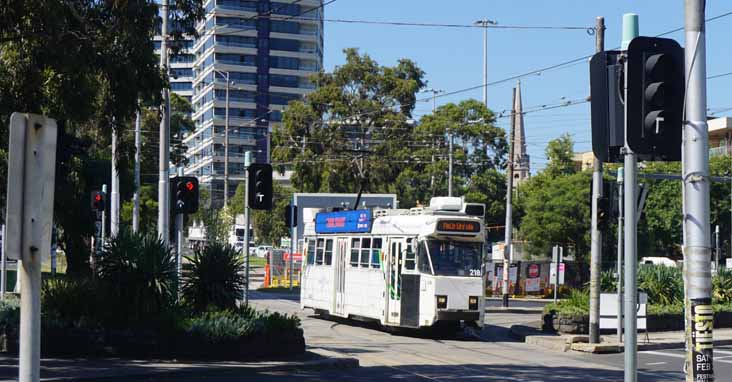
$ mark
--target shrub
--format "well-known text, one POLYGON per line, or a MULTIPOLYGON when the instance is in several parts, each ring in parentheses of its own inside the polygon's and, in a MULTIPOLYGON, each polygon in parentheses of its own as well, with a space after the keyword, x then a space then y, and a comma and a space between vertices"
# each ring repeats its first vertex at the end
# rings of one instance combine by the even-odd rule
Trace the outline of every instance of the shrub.
POLYGON ((199 316, 188 320, 186 327, 187 333, 194 336, 205 339, 208 343, 219 343, 225 341, 232 341, 243 337, 252 335, 256 330, 257 322, 251 317, 244 316, 232 311, 214 311, 212 312, 206 312, 199 316))
POLYGON ((243 295, 245 284, 244 265, 239 253, 231 245, 215 242, 200 250, 196 250, 193 256, 185 258, 190 262, 190 272, 184 277, 183 288, 183 295, 196 311, 201 312, 212 307, 223 310, 236 308, 236 300, 243 295))
POLYGON ((713 295, 715 302, 726 304, 732 303, 732 269, 721 268, 713 278, 712 282, 713 286, 713 295))
POLYGON ((589 290, 573 289, 568 293, 568 297, 556 303, 557 304, 551 303, 544 306, 544 313, 549 313, 554 311, 560 314, 572 315, 581 314, 588 314, 589 310, 589 290))
POLYGON ((602 271, 600 279, 600 285, 602 293, 612 293, 617 292, 617 279, 616 275, 614 271, 602 271))
POLYGON ((7 332, 10 331, 18 330, 19 326, 20 312, 20 302, 19 298, 12 296, 6 296, 4 300, 0 300, 0 330, 7 332))
POLYGON ((41 300, 44 326, 77 327, 84 327, 93 326, 99 323, 99 311, 104 308, 98 298, 98 292, 90 279, 70 279, 59 277, 44 280, 41 292, 41 300))
POLYGON ((648 294, 649 304, 656 305, 668 305, 683 304, 684 290, 683 280, 680 268, 658 265, 641 265, 638 269, 638 287, 648 294))
POLYGON ((100 285, 107 303, 108 322, 126 327, 130 325, 146 324, 151 318, 159 315, 173 307, 177 293, 177 273, 175 255, 160 239, 152 235, 144 235, 133 233, 127 230, 121 230, 104 249, 98 263, 100 285))

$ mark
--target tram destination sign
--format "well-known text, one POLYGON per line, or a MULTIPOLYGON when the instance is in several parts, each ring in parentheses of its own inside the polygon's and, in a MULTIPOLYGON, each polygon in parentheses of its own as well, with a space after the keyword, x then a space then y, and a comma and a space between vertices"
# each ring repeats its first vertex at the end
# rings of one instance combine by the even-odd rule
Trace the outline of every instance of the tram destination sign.
POLYGON ((450 233, 475 234, 480 232, 480 224, 476 222, 459 220, 440 220, 437 224, 437 231, 441 232, 450 233))
POLYGON ((371 210, 354 210, 352 211, 343 211, 320 213, 316 215, 315 229, 316 233, 366 233, 370 232, 372 221, 372 215, 371 210))

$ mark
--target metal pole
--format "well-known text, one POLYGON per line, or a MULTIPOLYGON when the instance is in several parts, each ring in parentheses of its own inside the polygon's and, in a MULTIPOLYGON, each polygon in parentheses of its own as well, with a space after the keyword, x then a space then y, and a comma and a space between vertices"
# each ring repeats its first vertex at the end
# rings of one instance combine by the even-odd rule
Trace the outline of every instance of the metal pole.
POLYGON ((553 294, 553 298, 555 305, 557 302, 557 294, 559 282, 559 247, 555 245, 553 248, 553 258, 555 265, 554 288, 553 294))
POLYGON ((117 166, 117 155, 118 135, 115 127, 112 128, 112 139, 111 143, 112 147, 112 153, 111 164, 112 168, 111 173, 111 187, 110 210, 110 236, 113 237, 117 236, 119 229, 119 172, 117 166))
POLYGON ((135 152, 134 175, 134 184, 133 205, 132 228, 133 232, 137 233, 139 230, 140 198, 140 162, 141 140, 141 118, 140 111, 137 111, 135 125, 135 152))
MULTIPOLYGON (((157 223, 158 235, 167 247, 169 232, 169 179, 170 111, 169 89, 165 87, 162 91, 163 104, 162 108, 159 139, 159 175, 158 198, 158 221, 157 223)), ((161 0, 161 15, 162 19, 161 36, 160 66, 164 71, 167 78, 168 71, 168 53, 167 49, 168 27, 168 0, 161 0)))
MULTIPOLYGON (((182 247, 183 239, 183 213, 177 213, 176 216, 175 226, 176 234, 176 252, 177 280, 178 298, 180 301, 182 290, 182 253, 183 245, 182 247)), ((177 176, 183 176, 183 168, 178 166, 177 171, 177 176)))
POLYGON ((484 47, 483 52, 483 102, 488 109, 488 99, 487 95, 488 79, 488 40, 487 42, 488 34, 488 20, 485 20, 483 37, 484 43, 483 42, 484 47))
POLYGON ((720 226, 716 224, 715 231, 715 269, 718 273, 719 272, 720 260, 720 242, 719 238, 720 230, 720 226))
POLYGON ((617 273, 618 277, 617 282, 617 304, 618 308, 617 327, 617 339, 618 343, 622 343, 623 331, 623 230, 624 212, 623 199, 624 195, 623 190, 624 186, 623 173, 623 169, 621 166, 617 171, 618 197, 618 216, 617 239, 618 243, 617 248, 617 273))
MULTIPOLYGON (((598 228, 599 201, 602 196, 603 185, 602 162, 593 156, 593 180, 592 187, 591 226, 591 249, 590 280, 589 343, 600 343, 599 325, 600 307, 600 278, 602 255, 602 233, 598 228)), ((604 17, 596 17, 596 51, 600 52, 604 50, 604 17)))
POLYGON ((507 164, 507 180, 506 201, 505 236, 504 240, 505 244, 504 254, 503 285, 502 295, 503 307, 508 307, 509 303, 508 290, 509 292, 509 272, 508 268, 511 254, 512 232, 512 199, 513 177, 513 164, 514 142, 516 92, 516 88, 513 88, 513 107, 509 137, 509 154, 507 164))
MULTIPOLYGON (((6 225, 2 225, 2 245, 0 263, 0 299, 4 299, 7 287, 7 268, 6 245, 6 225)), ((4 212, 2 216, 5 216, 4 212)))
POLYGON ((247 151, 245 154, 245 170, 248 174, 245 178, 245 196, 244 201, 245 223, 245 244, 244 242, 246 272, 245 277, 245 285, 244 300, 245 306, 248 306, 249 278, 250 265, 249 258, 250 225, 249 196, 249 181, 248 170, 251 163, 251 152, 247 151))
POLYGON ((39 250, 34 251, 28 250, 22 261, 18 261, 18 274, 20 282, 21 297, 20 316, 20 331, 19 336, 20 340, 19 359, 19 381, 24 382, 36 382, 40 380, 40 331, 41 325, 40 321, 41 311, 40 300, 41 278, 41 257, 39 250))
POLYGON ((448 179, 448 196, 452 197, 453 193, 453 164, 453 138, 452 131, 448 130, 449 149, 449 153, 448 158, 449 158, 448 179))
MULTIPOLYGON (((102 211, 101 233, 101 247, 103 248, 105 243, 106 237, 106 205, 103 207, 105 207, 102 211)), ((102 188, 102 193, 104 194, 105 198, 104 198, 106 203, 107 197, 106 199, 107 193, 107 185, 103 183, 102 188)))
POLYGON ((706 83, 705 0, 685 0, 685 48, 686 96, 683 141, 684 165, 683 182, 686 211, 684 222, 686 233, 684 270, 686 275, 688 298, 685 303, 687 324, 690 329, 686 331, 687 351, 686 381, 714 381, 713 362, 713 313, 711 305, 710 197, 707 114, 706 83))
MULTIPOLYGON (((636 308, 637 300, 637 221, 636 217, 637 185, 637 156, 628 148, 627 141, 623 150, 624 158, 624 204, 625 208, 624 225, 624 246, 625 266, 624 311, 625 342, 624 347, 624 382, 637 382, 637 312, 636 308)), ((638 35, 638 14, 623 14, 622 49, 626 49, 631 40, 638 35)), ((625 80, 624 87, 624 99, 627 99, 627 76, 624 76, 625 80)), ((625 125, 627 128, 627 102, 624 110, 625 125)), ((627 62, 624 70, 627 74, 627 62)))
MULTIPOLYGON (((295 210, 297 209, 295 195, 293 194, 291 205, 291 240, 290 249, 291 259, 296 250, 296 245, 297 235, 296 226, 295 222, 296 222, 294 215, 295 215, 295 210)), ((302 259, 304 263, 306 260, 307 252, 306 254, 307 249, 305 247, 302 259)), ((292 278, 290 278, 290 289, 292 289, 292 278)), ((302 210, 297 212, 302 213, 302 210)))
MULTIPOLYGON (((293 278, 294 256, 294 251, 290 251, 289 266, 289 289, 292 290, 293 286, 293 278)), ((291 210, 290 219, 290 226, 293 227, 294 225, 295 220, 294 211, 294 209, 295 211, 294 204, 290 206, 291 210)))
POLYGON ((224 206, 228 205, 229 192, 229 72, 225 72, 226 76, 225 105, 225 116, 224 159, 224 206))

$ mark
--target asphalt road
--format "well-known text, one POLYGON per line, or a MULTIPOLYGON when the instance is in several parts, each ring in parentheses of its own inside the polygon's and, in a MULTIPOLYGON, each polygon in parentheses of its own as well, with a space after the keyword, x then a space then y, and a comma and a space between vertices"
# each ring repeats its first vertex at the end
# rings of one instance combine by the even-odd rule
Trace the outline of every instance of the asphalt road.
MULTIPOLYGON (((250 302, 259 308, 296 314, 301 318, 308 347, 321 348, 346 354, 359 359, 361 367, 356 369, 278 372, 246 374, 205 378, 199 376, 189 380, 222 382, 243 380, 266 381, 311 381, 334 380, 363 381, 474 381, 552 382, 623 381, 623 354, 597 355, 554 351, 514 341, 507 336, 507 329, 510 325, 538 320, 538 316, 531 314, 488 314, 486 320, 487 325, 480 334, 480 340, 470 339, 460 335, 435 336, 431 334, 409 332, 393 334, 381 330, 375 325, 345 320, 328 320, 312 316, 312 311, 300 311, 297 299, 270 293, 254 292, 250 302)), ((683 349, 639 353, 639 382, 671 381, 683 381, 683 349)), ((715 353, 715 367, 719 382, 732 375, 732 347, 719 347, 715 353)), ((178 377, 175 381, 189 381, 178 377)))

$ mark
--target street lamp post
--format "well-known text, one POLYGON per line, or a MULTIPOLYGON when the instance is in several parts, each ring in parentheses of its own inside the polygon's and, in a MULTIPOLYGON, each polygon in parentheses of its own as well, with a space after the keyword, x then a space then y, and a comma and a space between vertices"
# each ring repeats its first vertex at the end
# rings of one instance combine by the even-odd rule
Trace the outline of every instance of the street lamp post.
POLYGON ((488 84, 487 75, 488 50, 487 43, 487 33, 489 25, 494 25, 498 24, 497 21, 486 19, 483 19, 475 21, 474 25, 482 26, 484 30, 484 38, 483 71, 483 101, 487 109, 488 106, 487 95, 487 88, 488 84))

